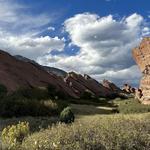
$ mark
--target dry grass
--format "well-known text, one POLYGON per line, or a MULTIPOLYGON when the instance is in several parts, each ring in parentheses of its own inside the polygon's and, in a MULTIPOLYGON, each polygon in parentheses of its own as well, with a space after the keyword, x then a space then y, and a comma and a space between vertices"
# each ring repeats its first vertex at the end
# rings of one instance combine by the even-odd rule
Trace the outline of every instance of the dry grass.
POLYGON ((101 115, 89 116, 85 116, 79 119, 72 125, 58 124, 48 129, 41 131, 30 136, 24 141, 22 145, 22 149, 29 150, 27 149, 33 150, 37 150, 35 149, 42 150, 101 150, 99 149, 106 150, 129 150, 133 149, 138 150, 148 150, 150 147, 150 114, 126 115, 101 115))
POLYGON ((103 114, 112 114, 112 112, 113 108, 109 107, 103 107, 91 105, 83 105, 75 104, 71 104, 71 107, 73 111, 76 115, 88 115, 103 114))

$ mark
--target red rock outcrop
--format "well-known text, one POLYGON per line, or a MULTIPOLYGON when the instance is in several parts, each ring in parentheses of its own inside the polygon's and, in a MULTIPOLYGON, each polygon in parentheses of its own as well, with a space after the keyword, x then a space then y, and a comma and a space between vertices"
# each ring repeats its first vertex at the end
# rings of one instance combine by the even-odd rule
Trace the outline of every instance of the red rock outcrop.
POLYGON ((50 84, 54 85, 58 90, 60 90, 66 94, 72 96, 70 97, 78 98, 77 94, 75 94, 73 90, 62 80, 62 78, 57 76, 53 74, 47 73, 46 71, 39 67, 33 64, 28 62, 24 62, 16 59, 16 58, 5 52, 0 50, 0 83, 6 86, 9 92, 14 91, 20 87, 44 87, 50 84))
POLYGON ((110 90, 108 91, 111 91, 113 93, 119 93, 123 91, 113 83, 112 82, 107 80, 103 80, 102 85, 108 89, 110 90))
POLYGON ((132 87, 128 84, 124 84, 123 88, 122 89, 123 91, 130 94, 134 94, 136 90, 136 89, 132 87))
POLYGON ((100 96, 105 97, 109 96, 113 93, 106 87, 105 87, 101 84, 89 76, 85 74, 84 76, 81 75, 74 72, 70 72, 64 79, 65 82, 70 86, 79 97, 82 96, 85 91, 89 91, 91 93, 96 96, 100 96))
POLYGON ((56 89, 61 91, 67 95, 68 95, 74 98, 80 98, 86 92, 91 93, 95 98, 95 96, 106 97, 112 96, 113 94, 118 92, 121 91, 116 85, 112 83, 107 81, 103 82, 103 85, 86 74, 83 76, 74 72, 71 72, 67 74, 64 78, 58 76, 50 72, 45 71, 42 67, 36 64, 29 61, 25 61, 19 60, 9 54, 5 52, 0 50, 0 84, 2 84, 6 86, 9 92, 15 91, 16 90, 21 87, 45 87, 49 84, 51 84, 56 87, 56 89))
POLYGON ((147 38, 144 38, 140 44, 140 46, 133 49, 132 51, 133 57, 138 65, 143 75, 141 80, 140 83, 140 88, 142 91, 142 95, 140 99, 140 101, 144 104, 150 104, 150 37, 145 37, 147 38))

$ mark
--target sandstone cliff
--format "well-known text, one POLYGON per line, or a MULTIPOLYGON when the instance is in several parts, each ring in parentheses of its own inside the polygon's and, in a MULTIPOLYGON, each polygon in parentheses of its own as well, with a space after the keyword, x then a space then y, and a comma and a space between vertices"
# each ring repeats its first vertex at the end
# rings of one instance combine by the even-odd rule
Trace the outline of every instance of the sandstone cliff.
POLYGON ((150 37, 147 37, 143 39, 139 46, 139 47, 134 48, 132 51, 133 57, 138 65, 143 75, 141 80, 140 83, 140 88, 142 91, 142 95, 138 97, 141 97, 140 100, 143 104, 150 104, 150 37))

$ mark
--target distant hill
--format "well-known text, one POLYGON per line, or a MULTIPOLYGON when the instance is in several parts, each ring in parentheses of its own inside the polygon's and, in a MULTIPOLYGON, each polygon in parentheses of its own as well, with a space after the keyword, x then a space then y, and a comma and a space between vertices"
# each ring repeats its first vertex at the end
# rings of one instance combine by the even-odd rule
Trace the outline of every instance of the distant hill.
POLYGON ((116 86, 116 85, 111 82, 106 81, 102 84, 97 81, 88 75, 86 74, 84 75, 78 74, 74 72, 66 73, 65 71, 55 68, 40 65, 34 61, 24 57, 20 56, 12 56, 6 52, 0 50, 0 84, 2 84, 6 86, 9 92, 14 91, 21 87, 25 87, 29 88, 36 87, 45 87, 50 84, 56 88, 56 90, 61 92, 73 98, 80 98, 83 96, 88 96, 89 94, 93 97, 107 97, 111 96, 115 93, 120 93, 122 90, 116 86))
POLYGON ((68 73, 63 70, 56 68, 47 66, 43 66, 39 64, 35 61, 27 58, 19 55, 15 55, 14 57, 19 60, 26 62, 29 62, 33 64, 43 68, 43 69, 49 73, 52 73, 58 76, 62 76, 63 77, 67 75, 67 74, 68 73))
POLYGON ((64 79, 64 80, 74 91, 79 97, 83 97, 81 96, 86 92, 90 92, 93 96, 102 97, 108 97, 112 95, 115 91, 113 91, 109 89, 106 87, 105 87, 100 83, 88 75, 86 74, 85 73, 83 77, 81 74, 78 74, 74 72, 69 72, 67 76, 64 79))
POLYGON ((62 77, 58 77, 58 76, 54 74, 50 74, 37 64, 32 61, 24 61, 17 59, 6 52, 0 50, 0 84, 2 84, 6 86, 9 92, 12 91, 14 91, 21 87, 31 88, 34 87, 45 87, 50 84, 54 86, 55 86, 56 89, 72 97, 77 98, 76 94, 74 92, 62 79, 62 77))

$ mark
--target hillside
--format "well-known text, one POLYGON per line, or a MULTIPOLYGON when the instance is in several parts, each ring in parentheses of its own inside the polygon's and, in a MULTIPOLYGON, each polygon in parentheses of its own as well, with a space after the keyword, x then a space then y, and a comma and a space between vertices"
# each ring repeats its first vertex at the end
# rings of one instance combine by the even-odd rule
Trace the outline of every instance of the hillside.
POLYGON ((19 60, 23 61, 24 62, 29 62, 37 66, 38 68, 38 66, 42 68, 49 73, 52 73, 58 76, 65 77, 63 76, 67 76, 65 75, 68 73, 63 70, 57 68, 46 66, 39 65, 38 63, 33 60, 27 58, 19 55, 15 55, 14 57, 19 60))
POLYGON ((6 86, 9 92, 14 91, 21 87, 31 88, 34 87, 45 87, 50 84, 54 86, 59 90, 72 97, 77 98, 76 94, 72 91, 66 83, 59 77, 53 74, 48 73, 43 69, 34 64, 29 62, 25 62, 18 60, 14 57, 7 53, 3 51, 0 51, 0 83, 6 86))
MULTIPOLYGON (((88 95, 94 97, 109 97, 121 91, 115 84, 111 83, 115 88, 110 88, 109 86, 103 85, 88 75, 84 75, 78 74, 74 72, 67 73, 59 69, 50 67, 42 66, 37 63, 34 61, 24 57, 20 56, 12 56, 4 51, 0 51, 0 69, 1 67, 0 74, 0 83, 6 86, 9 92, 15 91, 20 88, 45 87, 50 84, 50 85, 54 86, 57 90, 58 91, 73 98, 80 98, 88 95)), ((110 83, 109 81, 108 84, 110 83)))

